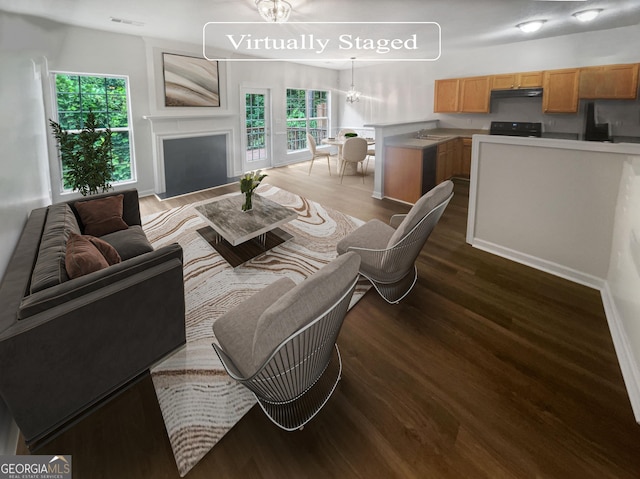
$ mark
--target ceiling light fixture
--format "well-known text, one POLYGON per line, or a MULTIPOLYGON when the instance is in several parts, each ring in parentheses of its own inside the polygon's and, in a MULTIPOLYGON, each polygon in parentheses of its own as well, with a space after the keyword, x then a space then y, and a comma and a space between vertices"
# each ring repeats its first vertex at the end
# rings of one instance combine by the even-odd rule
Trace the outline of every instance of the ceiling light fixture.
POLYGON ((536 21, 532 21, 521 23, 517 25, 516 26, 523 32, 528 33, 532 33, 538 31, 546 21, 547 20, 534 20, 536 21))
POLYGON ((292 9, 291 5, 285 0, 256 0, 256 5, 260 14, 265 21, 275 23, 283 23, 288 21, 292 9))
POLYGON ((358 102, 361 96, 361 92, 356 90, 354 84, 354 63, 355 57, 350 58, 352 62, 351 75, 351 85, 349 90, 347 93, 346 102, 351 103, 358 102))
POLYGON ((603 9, 590 9, 588 10, 580 11, 573 14, 573 16, 582 22, 588 22, 593 20, 601 13, 603 9))

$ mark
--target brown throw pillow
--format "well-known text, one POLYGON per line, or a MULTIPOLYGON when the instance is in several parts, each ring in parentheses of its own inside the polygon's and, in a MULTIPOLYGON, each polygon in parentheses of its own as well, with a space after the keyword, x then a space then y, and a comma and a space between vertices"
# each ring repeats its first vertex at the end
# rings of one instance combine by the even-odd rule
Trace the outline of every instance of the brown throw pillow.
POLYGON ((71 233, 67 242, 65 258, 65 266, 68 276, 72 279, 109 267, 106 259, 93 243, 85 236, 79 235, 75 233, 71 233))
POLYGON ((124 196, 120 194, 99 199, 86 201, 75 202, 74 205, 79 214, 84 227, 83 233, 87 235, 96 236, 102 236, 117 231, 129 228, 122 218, 123 210, 123 200, 124 196))
POLYGON ((111 245, 105 241, 95 237, 91 236, 87 236, 90 242, 96 247, 106 260, 109 265, 117 264, 121 262, 121 258, 117 250, 111 245))

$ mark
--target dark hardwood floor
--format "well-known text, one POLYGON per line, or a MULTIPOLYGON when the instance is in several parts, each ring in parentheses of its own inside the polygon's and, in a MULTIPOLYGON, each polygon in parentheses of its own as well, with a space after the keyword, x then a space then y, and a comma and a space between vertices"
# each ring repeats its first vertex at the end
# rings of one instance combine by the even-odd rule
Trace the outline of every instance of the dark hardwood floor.
MULTIPOLYGON (((456 180, 455 195, 420 256, 417 286, 399 306, 388 305, 372 290, 349 312, 338 341, 344 365, 342 382, 323 410, 302 432, 286 433, 274 427, 256 405, 186 477, 191 478, 391 478, 640 478, 640 426, 635 423, 606 322, 599 292, 474 249, 465 243, 468 182, 456 180)), ((150 379, 143 380, 44 447, 38 454, 73 454, 74 478, 178 478, 178 474, 150 379)), ((345 178, 343 186, 318 163, 308 177, 306 164, 270 170, 266 181, 362 219, 379 218, 385 220, 393 213, 407 211, 407 205, 371 199, 372 177, 363 186, 360 177, 345 178)), ((150 197, 140 200, 144 214, 239 189, 235 185, 162 202, 150 197)))

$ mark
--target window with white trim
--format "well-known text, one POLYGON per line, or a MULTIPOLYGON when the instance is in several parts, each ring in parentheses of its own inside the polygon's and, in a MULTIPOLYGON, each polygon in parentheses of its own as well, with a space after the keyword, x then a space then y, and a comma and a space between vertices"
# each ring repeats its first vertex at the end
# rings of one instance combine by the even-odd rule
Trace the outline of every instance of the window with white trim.
POLYGON ((287 89, 286 96, 287 105, 286 109, 287 119, 287 151, 290 152, 307 148, 306 134, 310 133, 319 145, 322 139, 327 137, 330 130, 328 107, 331 92, 318 90, 291 89, 287 89))
MULTIPOLYGON (((88 112, 94 112, 99 129, 105 130, 109 128, 112 132, 112 138, 111 159, 114 173, 111 185, 135 180, 136 176, 133 149, 133 132, 131 126, 131 120, 128 90, 128 78, 124 76, 108 76, 55 72, 55 94, 57 123, 71 134, 79 132, 83 128, 88 112)), ((71 188, 66 172, 65 159, 61 157, 62 186, 65 191, 71 188)))

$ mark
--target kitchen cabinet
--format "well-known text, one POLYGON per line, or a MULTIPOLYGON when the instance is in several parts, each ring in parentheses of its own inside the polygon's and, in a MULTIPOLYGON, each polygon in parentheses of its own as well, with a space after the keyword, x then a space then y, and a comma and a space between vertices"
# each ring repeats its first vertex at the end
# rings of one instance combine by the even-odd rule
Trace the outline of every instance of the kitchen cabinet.
POLYGON ((586 99, 636 99, 638 91, 638 82, 639 64, 625 64, 621 65, 612 65, 589 67, 580 69, 579 97, 586 99))
POLYGON ((462 148, 458 146, 460 143, 460 139, 454 139, 439 144, 437 150, 436 175, 436 185, 444 181, 460 174, 462 148))
POLYGON ((542 71, 538 71, 534 72, 530 72, 506 74, 496 75, 492 76, 491 87, 492 90, 494 90, 528 88, 537 88, 542 87, 543 82, 542 77, 542 71))
POLYGON ((461 169, 461 176, 468 178, 470 178, 471 168, 472 142, 472 138, 463 138, 462 141, 461 169))
POLYGON ((567 69, 547 71, 543 72, 543 113, 576 113, 578 108, 579 69, 578 68, 567 69))
POLYGON ((454 177, 460 177, 469 178, 471 167, 471 150, 472 138, 456 138, 439 144, 436 165, 436 184, 454 177))
POLYGON ((388 145, 385 149, 384 170, 384 196, 410 203, 414 203, 425 193, 434 187, 436 183, 436 147, 416 148, 408 148, 388 145))
POLYGON ((460 85, 460 79, 447 79, 445 80, 435 80, 434 97, 434 112, 450 113, 451 112, 458 112, 460 85))
POLYGON ((488 113, 490 106, 490 81, 491 77, 484 76, 482 77, 474 77, 439 80, 435 80, 434 99, 434 112, 445 113, 488 113))
POLYGON ((461 176, 462 172, 462 155, 463 145, 462 138, 457 138, 452 140, 453 146, 452 157, 453 155, 453 171, 452 176, 461 176))
POLYGON ((472 77, 460 79, 460 90, 459 111, 467 113, 488 113, 490 108, 490 77, 486 76, 480 77, 472 77))

